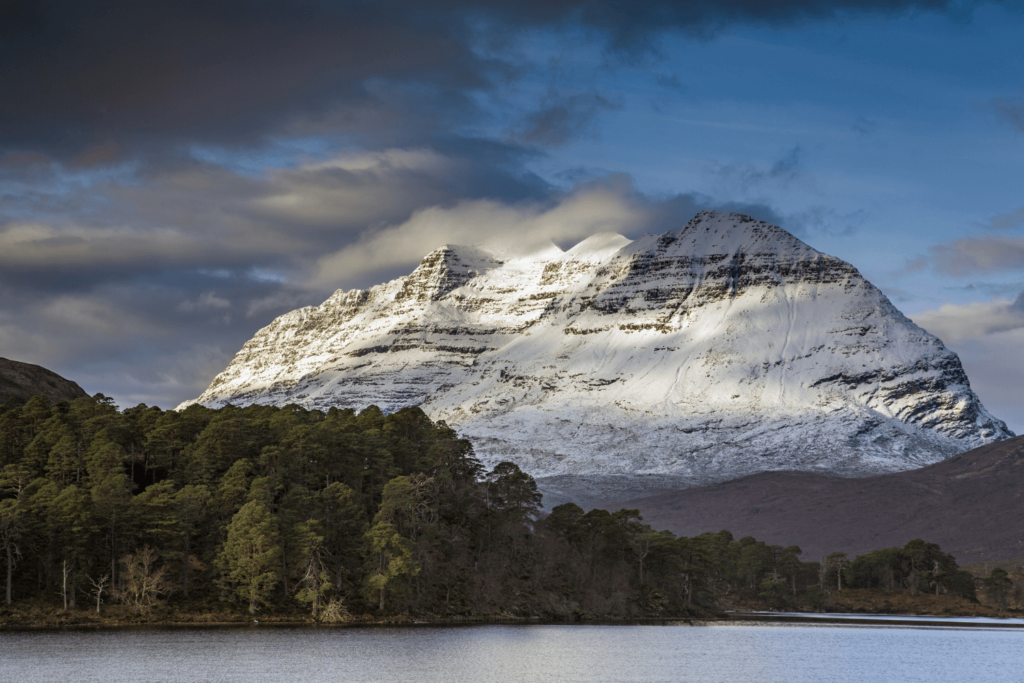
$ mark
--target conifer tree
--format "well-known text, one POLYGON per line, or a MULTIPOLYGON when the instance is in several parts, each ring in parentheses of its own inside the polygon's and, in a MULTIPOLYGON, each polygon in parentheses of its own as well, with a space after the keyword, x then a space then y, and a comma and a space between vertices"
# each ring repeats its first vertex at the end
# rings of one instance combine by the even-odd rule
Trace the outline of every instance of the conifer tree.
POLYGON ((279 579, 280 571, 280 551, 277 524, 266 507, 260 500, 253 500, 243 506, 233 518, 227 530, 227 539, 218 560, 223 573, 224 582, 235 586, 236 594, 248 602, 249 614, 255 614, 258 605, 267 603, 269 596, 279 579))
POLYGON ((320 615, 320 609, 328 592, 333 588, 326 560, 326 551, 323 544, 324 539, 320 523, 316 520, 308 520, 295 527, 295 541, 304 563, 304 573, 301 579, 302 587, 295 597, 301 602, 310 604, 312 616, 317 620, 320 615))
POLYGON ((21 507, 17 499, 0 500, 0 550, 2 550, 6 568, 6 605, 12 605, 12 587, 14 567, 21 557, 20 542, 23 523, 21 507))
POLYGON ((417 574, 420 569, 413 556, 413 545, 409 540, 400 535, 395 526, 387 522, 379 521, 366 534, 369 559, 369 571, 366 581, 367 594, 378 598, 380 612, 385 610, 385 592, 400 593, 405 589, 405 582, 417 574))
POLYGON ((182 586, 183 597, 188 598, 189 594, 192 541, 193 536, 200 522, 205 515, 210 499, 210 494, 208 488, 202 485, 187 485, 175 494, 176 515, 183 539, 183 563, 182 586))

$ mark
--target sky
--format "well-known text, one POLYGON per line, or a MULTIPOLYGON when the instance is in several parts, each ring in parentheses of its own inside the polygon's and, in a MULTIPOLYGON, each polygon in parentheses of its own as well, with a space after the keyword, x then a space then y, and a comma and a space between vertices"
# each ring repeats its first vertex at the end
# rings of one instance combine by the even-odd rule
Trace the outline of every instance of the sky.
POLYGON ((43 365, 127 407, 142 403, 169 408, 198 395, 253 334, 283 312, 321 302, 337 289, 365 288, 412 271, 422 256, 445 243, 554 242, 565 248, 596 232, 613 230, 630 237, 677 228, 703 208, 740 211, 781 226, 819 250, 851 262, 905 313, 957 351, 982 402, 1017 433, 1024 432, 1024 52, 1024 2, 861 0, 776 0, 436 2, 262 1, 150 2, 0 1, 0 356, 43 365))

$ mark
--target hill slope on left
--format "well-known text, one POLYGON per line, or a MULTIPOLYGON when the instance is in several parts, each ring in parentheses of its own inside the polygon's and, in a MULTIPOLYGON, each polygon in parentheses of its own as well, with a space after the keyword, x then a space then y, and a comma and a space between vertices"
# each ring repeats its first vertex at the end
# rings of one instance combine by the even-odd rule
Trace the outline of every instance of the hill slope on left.
POLYGON ((76 383, 40 366, 7 359, 0 357, 0 405, 12 398, 25 402, 34 395, 42 395, 54 402, 86 397, 87 393, 76 383))

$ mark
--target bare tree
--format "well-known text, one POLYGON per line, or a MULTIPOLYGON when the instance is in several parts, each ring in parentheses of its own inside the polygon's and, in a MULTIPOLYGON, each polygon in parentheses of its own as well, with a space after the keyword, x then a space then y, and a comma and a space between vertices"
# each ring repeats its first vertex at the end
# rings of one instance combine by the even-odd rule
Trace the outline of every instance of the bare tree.
POLYGON ((124 586, 116 592, 118 599, 130 606, 138 613, 146 611, 157 599, 162 594, 166 593, 170 586, 164 577, 165 569, 155 567, 157 556, 156 552, 148 546, 135 553, 127 555, 121 561, 122 566, 121 577, 124 586))
POLYGON ((18 500, 5 500, 0 503, 0 546, 4 550, 6 558, 6 604, 12 605, 12 591, 13 571, 21 556, 19 541, 21 533, 18 500))
POLYGON ((93 579, 92 577, 88 577, 93 587, 92 593, 96 598, 96 609, 97 615, 101 613, 102 596, 105 592, 109 592, 110 574, 106 574, 98 579, 93 579))
MULTIPOLYGON (((842 592, 842 577, 844 569, 850 564, 846 553, 836 552, 828 555, 825 562, 822 567, 822 571, 826 574, 832 570, 836 571, 837 590, 842 592)), ((822 585, 824 588, 824 581, 822 585)))
POLYGON ((329 603, 324 607, 321 614, 320 621, 327 623, 336 623, 348 621, 352 618, 343 598, 339 596, 331 599, 329 603))
POLYGON ((640 586, 644 585, 644 560, 650 554, 654 540, 657 538, 655 533, 641 531, 633 536, 631 546, 636 558, 638 562, 638 573, 640 586))
POLYGON ((68 608, 68 581, 72 572, 72 568, 68 566, 67 560, 63 560, 62 565, 62 575, 61 588, 58 594, 62 596, 63 602, 63 608, 66 612, 68 608))
POLYGON ((313 619, 320 619, 320 608, 325 594, 333 587, 329 579, 330 573, 324 558, 326 551, 318 541, 309 551, 309 556, 306 571, 302 579, 302 587, 297 596, 297 600, 310 603, 313 619))

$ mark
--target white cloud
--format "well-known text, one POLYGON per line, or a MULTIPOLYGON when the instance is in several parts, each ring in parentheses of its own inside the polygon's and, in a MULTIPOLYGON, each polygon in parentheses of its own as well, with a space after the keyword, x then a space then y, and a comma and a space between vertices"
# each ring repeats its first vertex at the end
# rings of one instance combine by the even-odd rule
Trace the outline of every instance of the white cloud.
POLYGON ((100 268, 111 265, 129 263, 143 259, 155 259, 166 262, 188 258, 199 250, 199 242, 173 229, 154 229, 142 231, 133 228, 85 226, 73 223, 62 222, 55 224, 31 223, 15 223, 8 226, 0 234, 0 266, 24 268, 57 267, 79 267, 84 264, 100 268))
POLYGON ((995 332, 981 337, 961 340, 950 345, 959 356, 973 388, 987 409, 999 418, 1004 420, 1016 434, 1024 434, 1024 404, 1021 400, 1021 389, 1024 385, 1024 365, 1021 361, 1024 354, 1024 326, 1015 329, 995 332))
POLYGON ((520 253, 527 253, 555 241, 578 240, 599 232, 635 233, 652 219, 651 209, 618 189, 602 186, 585 188, 563 198, 552 206, 532 202, 505 204, 489 200, 464 201, 451 208, 432 207, 418 211, 406 222, 370 233, 358 242, 321 259, 310 284, 315 287, 337 286, 372 272, 400 266, 412 266, 428 253, 445 244, 485 244, 520 253))
POLYGON ((1024 350, 1024 291, 1014 300, 1004 299, 960 305, 949 304, 913 316, 914 322, 936 335, 958 354, 973 388, 984 404, 994 415, 1006 421, 1010 428, 1018 434, 1024 433, 1024 404, 1021 400, 1020 387, 1024 386, 1024 365, 1021 361, 1024 350))
MULTIPOLYGON (((217 266, 275 268, 301 268, 369 230, 407 220, 419 208, 448 205, 468 196, 502 196, 503 184, 516 189, 518 181, 464 157, 445 155, 431 150, 413 148, 344 154, 290 168, 270 170, 260 177, 248 177, 211 164, 189 164, 156 171, 141 184, 105 181, 64 193, 35 194, 15 205, 10 197, 0 193, 0 267, 26 269, 59 268, 78 272, 99 268, 109 278, 111 266, 137 271, 140 267, 213 269, 217 266), (31 219, 3 220, 4 215, 33 215, 31 219)), ((59 178, 52 176, 49 182, 59 188, 59 178)))
POLYGON ((338 168, 353 172, 360 171, 370 171, 376 174, 381 174, 385 171, 398 170, 411 170, 438 173, 449 171, 453 166, 452 159, 429 149, 409 149, 393 148, 381 151, 363 151, 342 153, 328 160, 307 164, 303 168, 310 170, 318 170, 338 168))
POLYGON ((1015 300, 1003 299, 987 302, 979 302, 961 305, 945 304, 936 310, 928 310, 912 316, 914 322, 946 342, 950 343, 968 339, 978 339, 994 333, 1024 328, 1024 292, 1015 300))
POLYGON ((930 248, 936 268, 941 272, 956 277, 962 277, 977 273, 990 273, 998 271, 1017 270, 1024 268, 1024 238, 996 235, 984 235, 982 236, 958 239, 946 244, 937 245, 930 248))

